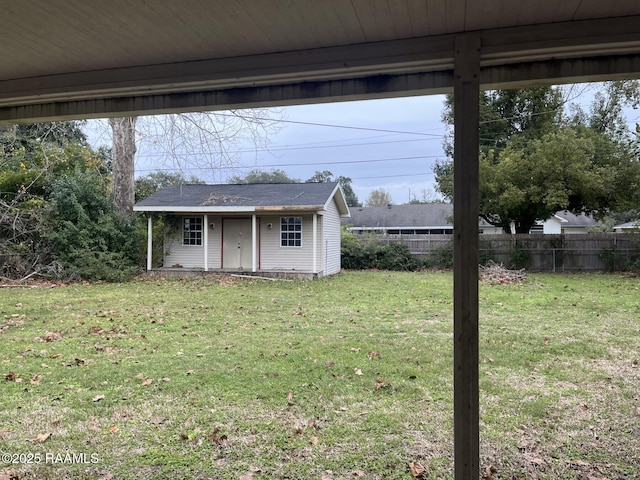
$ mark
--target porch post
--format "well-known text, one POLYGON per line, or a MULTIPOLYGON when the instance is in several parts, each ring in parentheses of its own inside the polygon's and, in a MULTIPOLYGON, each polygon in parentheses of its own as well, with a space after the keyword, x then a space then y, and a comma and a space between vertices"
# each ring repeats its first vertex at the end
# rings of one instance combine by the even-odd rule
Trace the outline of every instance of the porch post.
POLYGON ((258 255, 257 246, 257 218, 255 212, 252 216, 252 272, 257 272, 258 267, 258 263, 257 259, 258 255))
POLYGON ((153 240, 153 221, 151 213, 148 218, 147 233, 148 238, 147 239, 147 273, 152 269, 152 252, 153 244, 152 246, 153 240))
POLYGON ((203 253, 204 257, 203 262, 203 268, 205 272, 208 271, 208 250, 209 226, 208 215, 204 213, 203 238, 203 253))
POLYGON ((478 230, 479 208, 479 111, 480 35, 475 33, 457 35, 455 41, 454 74, 454 290, 454 442, 455 480, 477 480, 479 476, 479 407, 478 288, 479 234, 478 230))
POLYGON ((313 215, 312 228, 312 253, 313 257, 312 264, 312 273, 317 274, 317 237, 318 215, 315 211, 313 215))

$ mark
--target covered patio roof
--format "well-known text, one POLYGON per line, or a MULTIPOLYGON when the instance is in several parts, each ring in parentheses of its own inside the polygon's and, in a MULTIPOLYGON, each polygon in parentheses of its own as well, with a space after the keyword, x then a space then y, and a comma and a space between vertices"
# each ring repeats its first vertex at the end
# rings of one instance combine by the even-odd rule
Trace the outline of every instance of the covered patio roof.
POLYGON ((484 88, 521 86, 533 82, 566 82, 631 77, 640 70, 640 3, 623 0, 574 0, 531 2, 515 2, 508 0, 328 0, 320 2, 297 0, 198 0, 141 2, 134 0, 114 0, 107 3, 82 0, 35 0, 4 5, 0 23, 3 38, 0 47, 0 122, 97 117, 304 103, 445 92, 452 90, 456 38, 462 33, 475 32, 479 38, 480 85, 484 88))
POLYGON ((479 89, 638 77, 640 70, 640 2, 621 0, 547 0, 524 2, 503 0, 197 0, 141 2, 137 0, 36 0, 3 4, 0 20, 0 123, 133 115, 307 103, 450 92, 455 93, 454 224, 454 427, 456 480, 479 478, 478 341, 478 97, 479 89))

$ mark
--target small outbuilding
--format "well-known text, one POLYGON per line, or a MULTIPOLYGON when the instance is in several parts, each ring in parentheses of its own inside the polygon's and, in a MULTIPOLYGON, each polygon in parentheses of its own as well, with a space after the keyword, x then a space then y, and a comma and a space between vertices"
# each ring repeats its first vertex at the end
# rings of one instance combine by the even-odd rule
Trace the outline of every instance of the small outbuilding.
POLYGON ((135 204, 134 211, 148 214, 148 240, 147 271, 153 271, 152 244, 153 220, 162 215, 165 221, 162 267, 158 270, 168 272, 241 272, 254 275, 280 277, 313 278, 334 274, 340 272, 341 218, 349 216, 349 209, 339 184, 334 182, 319 183, 269 184, 185 184, 170 186, 135 204))

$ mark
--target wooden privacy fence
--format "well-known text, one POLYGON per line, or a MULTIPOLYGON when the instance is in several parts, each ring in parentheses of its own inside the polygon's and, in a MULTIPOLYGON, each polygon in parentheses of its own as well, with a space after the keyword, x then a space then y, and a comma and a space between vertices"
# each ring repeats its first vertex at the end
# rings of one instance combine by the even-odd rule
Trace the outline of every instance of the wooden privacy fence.
MULTIPOLYGON (((584 234, 548 235, 539 234, 529 235, 488 234, 480 235, 480 255, 481 263, 485 264, 491 261, 503 264, 510 268, 524 268, 536 271, 623 271, 640 269, 640 234, 615 233, 597 234, 584 234)), ((448 267, 447 261, 452 258, 453 236, 449 234, 443 235, 409 235, 377 234, 377 238, 382 244, 399 243, 405 245, 414 256, 433 266, 448 267)))

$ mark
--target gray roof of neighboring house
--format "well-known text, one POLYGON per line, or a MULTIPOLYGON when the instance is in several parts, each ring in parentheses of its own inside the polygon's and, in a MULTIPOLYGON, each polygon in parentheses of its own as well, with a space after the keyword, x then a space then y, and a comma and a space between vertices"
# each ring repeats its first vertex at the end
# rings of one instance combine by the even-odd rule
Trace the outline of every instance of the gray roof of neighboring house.
POLYGON ((433 228, 452 227, 451 219, 453 214, 453 205, 445 203, 435 203, 431 204, 413 204, 383 207, 351 207, 351 217, 347 220, 343 220, 343 224, 348 224, 354 227, 377 228, 400 228, 404 227, 413 228, 433 228))
POLYGON ((180 184, 170 186, 135 204, 134 211, 221 211, 230 210, 235 211, 256 209, 261 210, 272 208, 309 209, 322 210, 334 195, 341 215, 348 215, 349 211, 340 188, 336 182, 322 182, 316 183, 268 184, 180 184))
MULTIPOLYGON (((356 228, 378 229, 419 228, 452 228, 453 205, 449 203, 432 203, 430 204, 417 204, 393 205, 386 207, 352 207, 350 219, 343 219, 342 223, 350 225, 356 228)), ((555 215, 561 219, 563 227, 590 227, 597 223, 592 217, 584 214, 576 215, 567 211, 559 211, 555 215)), ((489 226, 485 220, 479 219, 479 226, 489 226)))
POLYGON ((594 226, 598 223, 592 216, 582 213, 578 215, 572 213, 565 210, 563 211, 559 211, 554 215, 565 221, 562 224, 563 227, 582 227, 586 228, 589 227, 594 226))
POLYGON ((636 229, 640 228, 640 220, 635 220, 637 221, 632 221, 616 225, 612 228, 617 229, 636 229))

